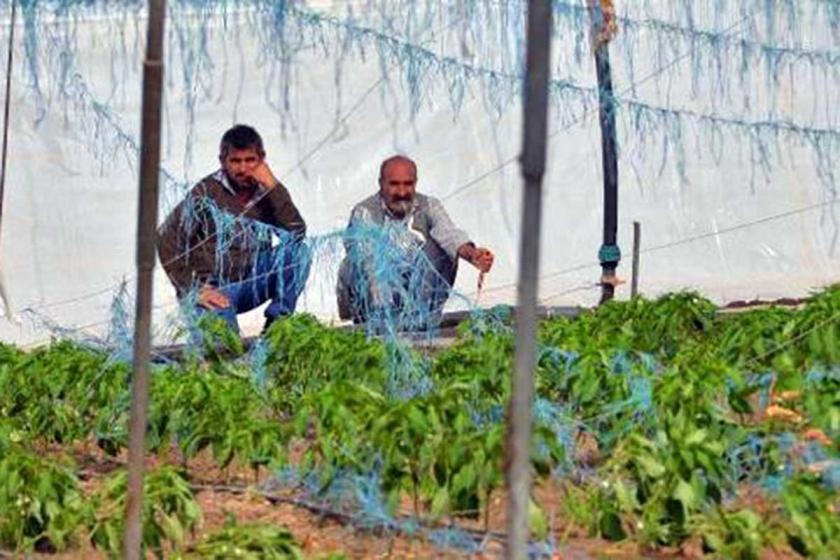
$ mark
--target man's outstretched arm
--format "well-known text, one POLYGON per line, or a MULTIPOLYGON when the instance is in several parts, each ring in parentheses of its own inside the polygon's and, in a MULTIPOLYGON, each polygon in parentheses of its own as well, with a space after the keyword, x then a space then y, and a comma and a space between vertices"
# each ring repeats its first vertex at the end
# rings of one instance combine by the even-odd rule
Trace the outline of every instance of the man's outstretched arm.
POLYGON ((488 248, 478 247, 472 242, 464 231, 456 227, 441 203, 435 199, 430 199, 430 214, 432 222, 431 236, 453 260, 459 257, 465 260, 483 272, 489 272, 493 265, 494 255, 488 248))

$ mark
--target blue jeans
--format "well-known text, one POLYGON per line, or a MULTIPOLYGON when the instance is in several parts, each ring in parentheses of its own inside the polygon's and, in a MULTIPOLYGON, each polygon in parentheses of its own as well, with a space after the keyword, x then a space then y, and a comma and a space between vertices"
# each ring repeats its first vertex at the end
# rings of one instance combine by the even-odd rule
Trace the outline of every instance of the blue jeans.
POLYGON ((240 332, 236 315, 250 311, 270 300, 264 314, 268 321, 273 321, 279 317, 289 315, 294 312, 297 300, 302 292, 309 274, 311 259, 310 249, 302 243, 286 243, 270 250, 261 252, 257 257, 255 266, 251 277, 231 282, 214 282, 220 292, 230 300, 230 307, 212 311, 225 320, 234 332, 240 332))

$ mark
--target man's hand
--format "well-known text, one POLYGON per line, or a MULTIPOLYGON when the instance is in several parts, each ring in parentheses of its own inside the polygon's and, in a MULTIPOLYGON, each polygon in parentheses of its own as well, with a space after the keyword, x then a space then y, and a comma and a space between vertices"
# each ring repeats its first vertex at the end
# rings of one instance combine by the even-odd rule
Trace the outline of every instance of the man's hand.
POLYGON ((470 242, 461 246, 458 251, 458 255, 469 262, 483 273, 489 272, 492 267, 494 260, 494 255, 489 249, 482 247, 477 247, 470 242))
POLYGON ((210 285, 204 285, 199 291, 197 303, 203 307, 212 310, 224 309, 230 306, 230 301, 224 294, 214 287, 210 285))
POLYGON ((279 183, 267 163, 263 159, 251 173, 251 178, 267 190, 274 188, 279 183))
POLYGON ((489 249, 480 247, 475 249, 473 256, 470 262, 483 273, 489 272, 493 265, 494 261, 494 254, 489 249))

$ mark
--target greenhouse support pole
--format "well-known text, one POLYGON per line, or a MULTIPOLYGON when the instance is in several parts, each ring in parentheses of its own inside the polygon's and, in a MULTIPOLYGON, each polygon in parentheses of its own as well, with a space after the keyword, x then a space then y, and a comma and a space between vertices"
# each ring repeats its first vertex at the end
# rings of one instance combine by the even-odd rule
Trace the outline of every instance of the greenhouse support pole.
POLYGON ((11 81, 13 66, 14 36, 16 21, 16 12, 17 0, 11 0, 11 6, 10 27, 8 48, 7 65, 5 89, 3 137, 2 142, 2 154, 0 157, 0 234, 2 234, 2 223, 5 186, 7 170, 8 136, 10 108, 11 81))
POLYGON ((621 257, 620 250, 617 243, 618 201, 618 166, 616 132, 615 103, 612 81, 609 48, 610 22, 607 18, 612 18, 612 0, 586 0, 592 23, 592 41, 594 50, 599 96, 599 116, 602 140, 602 161, 604 204, 603 221, 603 239, 598 256, 602 269, 601 284, 602 288, 601 303, 611 300, 614 296, 616 281, 616 269, 621 257))
POLYGON ((641 230, 640 221, 633 221, 633 242, 632 265, 631 288, 631 297, 636 297, 638 294, 639 266, 640 256, 641 230))
POLYGON ((552 15, 550 0, 528 0, 528 30, 526 72, 524 88, 523 147, 520 162, 524 183, 518 290, 518 306, 516 318, 516 342, 515 365, 508 419, 508 485, 509 493, 507 559, 512 560, 527 559, 528 528, 528 507, 531 493, 530 448, 536 345, 538 274, 542 195, 542 183, 546 159, 548 92, 552 15))
POLYGON ((123 558, 127 560, 140 560, 142 544, 142 512, 146 425, 147 421, 151 322, 158 200, 163 62, 162 56, 165 15, 165 0, 148 0, 149 15, 147 35, 146 56, 143 65, 143 98, 142 102, 138 224, 136 253, 137 271, 136 316, 135 322, 131 409, 128 458, 128 489, 125 530, 123 538, 123 558))

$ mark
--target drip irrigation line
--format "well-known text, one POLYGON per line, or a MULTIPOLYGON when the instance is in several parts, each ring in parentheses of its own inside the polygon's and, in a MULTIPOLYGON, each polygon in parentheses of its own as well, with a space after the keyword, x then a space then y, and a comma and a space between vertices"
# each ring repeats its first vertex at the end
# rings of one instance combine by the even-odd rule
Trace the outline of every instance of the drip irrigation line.
POLYGON ((302 499, 270 493, 252 487, 212 484, 192 484, 191 488, 196 492, 207 491, 239 495, 248 494, 256 494, 274 504, 285 504, 307 510, 318 516, 374 533, 381 532, 394 532, 411 536, 411 532, 401 527, 400 522, 416 523, 421 527, 428 530, 455 530, 468 535, 475 541, 484 542, 488 540, 493 540, 504 543, 507 539, 507 535, 503 532, 493 531, 483 531, 475 529, 461 527, 454 524, 446 525, 437 524, 426 518, 410 516, 397 516, 391 521, 368 521, 359 516, 344 512, 337 511, 331 508, 302 499))
MULTIPOLYGON (((308 500, 272 493, 253 486, 205 483, 193 483, 189 486, 194 493, 206 492, 223 493, 237 495, 257 495, 274 505, 283 504, 306 510, 320 518, 335 521, 343 525, 349 525, 366 532, 375 534, 388 533, 397 533, 412 537, 412 532, 402 527, 402 523, 410 524, 415 523, 420 527, 427 530, 454 530, 465 534, 480 544, 491 540, 505 543, 507 538, 506 533, 495 531, 484 531, 476 529, 461 527, 454 523, 442 524, 431 519, 418 516, 400 515, 394 517, 392 521, 385 520, 371 521, 354 514, 340 511, 308 500)), ((447 515, 451 518, 465 514, 481 513, 480 509, 451 512, 447 515)), ((126 468, 127 462, 118 461, 108 461, 117 468, 126 468)), ((98 476, 102 473, 82 470, 79 476, 98 476)), ((0 550, 0 558, 3 558, 4 551, 0 550)))

